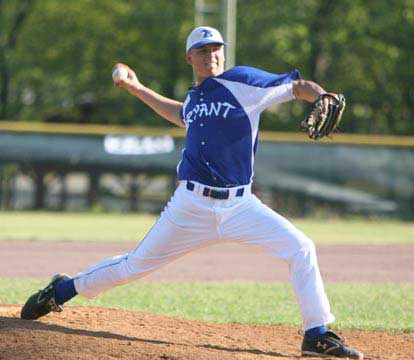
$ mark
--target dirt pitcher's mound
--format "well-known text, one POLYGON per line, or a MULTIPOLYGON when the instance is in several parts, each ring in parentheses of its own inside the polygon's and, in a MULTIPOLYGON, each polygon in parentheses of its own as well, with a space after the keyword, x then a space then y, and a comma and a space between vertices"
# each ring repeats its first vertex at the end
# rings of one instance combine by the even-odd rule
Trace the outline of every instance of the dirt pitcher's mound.
MULTIPOLYGON (((301 338, 296 329, 277 326, 263 326, 232 324, 215 324, 172 318, 160 315, 103 308, 83 307, 71 307, 61 314, 51 314, 38 321, 19 320, 20 306, 0 306, 0 359, 141 359, 186 359, 190 360, 213 359, 299 359, 301 338)), ((414 334, 400 334, 392 335, 381 332, 353 331, 342 331, 341 335, 346 337, 348 341, 365 353, 365 359, 413 359, 414 349, 414 334)))

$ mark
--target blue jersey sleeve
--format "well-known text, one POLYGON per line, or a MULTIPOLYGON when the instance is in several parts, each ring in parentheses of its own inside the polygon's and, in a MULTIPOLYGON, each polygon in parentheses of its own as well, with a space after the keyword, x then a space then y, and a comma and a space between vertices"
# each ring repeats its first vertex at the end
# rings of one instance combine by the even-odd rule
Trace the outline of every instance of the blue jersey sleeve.
POLYGON ((255 117, 268 107, 272 105, 286 102, 294 99, 292 81, 300 78, 300 74, 298 70, 283 74, 274 74, 255 68, 244 66, 238 66, 226 71, 215 79, 230 91, 238 100, 241 105, 249 114, 249 116, 255 117))
POLYGON ((275 74, 264 71, 256 68, 245 66, 237 66, 225 72, 218 77, 219 78, 230 81, 237 82, 256 87, 265 88, 278 86, 284 84, 288 84, 295 80, 302 79, 299 70, 294 70, 288 73, 280 74, 275 74))

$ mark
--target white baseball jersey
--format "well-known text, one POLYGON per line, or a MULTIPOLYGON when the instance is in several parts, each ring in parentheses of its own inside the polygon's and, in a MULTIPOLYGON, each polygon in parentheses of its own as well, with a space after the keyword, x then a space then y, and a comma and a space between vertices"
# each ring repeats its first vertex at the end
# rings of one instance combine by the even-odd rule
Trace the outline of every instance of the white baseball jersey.
POLYGON ((140 278, 187 253, 210 245, 228 242, 260 246, 268 255, 288 261, 292 283, 302 316, 304 331, 334 321, 319 272, 314 243, 284 218, 265 205, 251 193, 254 157, 257 145, 260 113, 271 104, 282 103, 293 99, 292 81, 301 77, 297 71, 281 75, 272 74, 249 67, 235 67, 216 77, 208 78, 190 91, 185 100, 182 112, 182 121, 186 124, 187 136, 183 157, 177 168, 180 184, 158 220, 142 242, 130 253, 105 260, 77 275, 74 279, 75 288, 80 295, 93 297, 105 290, 140 278))

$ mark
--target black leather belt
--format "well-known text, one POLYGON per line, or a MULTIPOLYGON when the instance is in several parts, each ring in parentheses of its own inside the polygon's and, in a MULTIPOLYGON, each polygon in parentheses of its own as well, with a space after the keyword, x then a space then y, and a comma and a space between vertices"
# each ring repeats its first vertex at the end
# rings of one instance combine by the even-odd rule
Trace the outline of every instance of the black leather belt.
MULTIPOLYGON (((230 194, 230 190, 217 190, 209 188, 206 185, 203 190, 203 196, 209 197, 217 199, 221 199, 225 200, 229 198, 230 194)), ((190 191, 194 191, 195 185, 195 184, 189 181, 187 181, 186 188, 190 191)), ((244 193, 244 188, 238 188, 236 192, 236 197, 242 197, 244 193)))

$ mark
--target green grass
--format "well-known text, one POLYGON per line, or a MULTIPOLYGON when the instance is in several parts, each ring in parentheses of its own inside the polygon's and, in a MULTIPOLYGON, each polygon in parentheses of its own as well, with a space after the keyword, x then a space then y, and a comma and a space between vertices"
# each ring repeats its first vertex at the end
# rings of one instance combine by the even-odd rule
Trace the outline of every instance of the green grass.
MULTIPOLYGON (((169 316, 213 322, 263 324, 275 324, 300 327, 301 323, 297 306, 290 285, 278 283, 262 283, 240 282, 216 283, 148 282, 140 282, 116 288, 101 295, 94 300, 76 298, 70 305, 104 306, 108 307, 165 314, 169 316)), ((327 291, 331 302, 332 310, 338 320, 332 326, 338 329, 356 329, 383 330, 391 332, 414 332, 414 285, 390 284, 372 284, 336 283, 327 285, 327 291)), ((0 280, 0 304, 22 304, 32 292, 45 285, 45 281, 15 280, 0 280)))
POLYGON ((113 242, 124 241, 132 241, 137 242, 143 239, 156 220, 156 216, 145 214, 107 214, 85 213, 66 213, 44 212, 0 212, 0 239, 11 240, 17 240, 21 239, 25 240, 88 241, 109 241, 113 242))
MULTIPOLYGON (((28 212, 0 212, 0 239, 9 240, 54 240, 77 241, 130 241, 137 242, 141 240, 156 221, 156 216, 145 214, 112 214, 78 213, 28 212)), ((293 219, 292 222, 314 240, 317 244, 371 244, 375 245, 386 244, 414 244, 414 222, 385 221, 322 219, 293 219)))
POLYGON ((308 234, 317 244, 339 244, 360 245, 364 244, 369 245, 414 245, 414 222, 404 222, 385 220, 367 220, 351 219, 347 220, 329 219, 296 219, 291 221, 306 234, 308 234))

